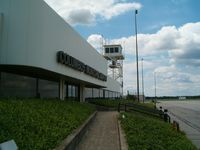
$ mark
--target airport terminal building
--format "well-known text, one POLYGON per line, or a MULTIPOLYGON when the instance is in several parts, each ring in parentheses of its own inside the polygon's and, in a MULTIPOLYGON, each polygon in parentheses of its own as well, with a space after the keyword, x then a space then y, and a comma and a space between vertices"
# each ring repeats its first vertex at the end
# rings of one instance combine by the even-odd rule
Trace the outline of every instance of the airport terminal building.
POLYGON ((119 82, 107 76, 107 60, 100 54, 84 39, 50 7, 42 0, 1 0, 0 3, 0 97, 29 97, 52 98, 58 98, 62 99, 69 98, 74 98, 84 102, 86 98, 116 98, 121 96, 121 86, 119 82))

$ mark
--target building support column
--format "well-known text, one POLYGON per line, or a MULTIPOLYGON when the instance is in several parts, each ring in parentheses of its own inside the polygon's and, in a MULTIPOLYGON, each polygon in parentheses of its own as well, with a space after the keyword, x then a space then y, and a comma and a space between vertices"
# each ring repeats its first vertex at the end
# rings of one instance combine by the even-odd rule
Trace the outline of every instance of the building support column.
POLYGON ((65 81, 62 79, 60 79, 59 86, 59 99, 64 100, 65 94, 64 95, 65 90, 64 85, 65 87, 65 81))
POLYGON ((40 98, 39 85, 39 78, 36 78, 36 98, 40 98))
POLYGON ((102 90, 98 89, 98 96, 99 94, 98 98, 100 98, 100 91, 102 90))
POLYGON ((80 99, 80 86, 81 85, 77 86, 77 94, 76 92, 77 97, 76 97, 79 101, 80 99))
POLYGON ((66 96, 67 100, 69 97, 68 87, 68 83, 66 82, 65 81, 66 91, 66 96))
POLYGON ((92 100, 94 97, 93 88, 91 88, 92 90, 92 100))
POLYGON ((80 102, 85 102, 85 86, 84 85, 80 85, 80 89, 79 92, 80 100, 79 98, 80 102))

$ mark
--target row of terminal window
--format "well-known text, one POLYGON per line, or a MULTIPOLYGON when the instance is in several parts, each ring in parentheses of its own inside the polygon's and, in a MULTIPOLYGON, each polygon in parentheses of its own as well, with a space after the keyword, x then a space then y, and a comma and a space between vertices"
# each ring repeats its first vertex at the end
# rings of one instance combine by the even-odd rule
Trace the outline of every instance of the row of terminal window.
POLYGON ((117 47, 113 47, 109 48, 105 48, 105 53, 119 53, 119 48, 117 47))

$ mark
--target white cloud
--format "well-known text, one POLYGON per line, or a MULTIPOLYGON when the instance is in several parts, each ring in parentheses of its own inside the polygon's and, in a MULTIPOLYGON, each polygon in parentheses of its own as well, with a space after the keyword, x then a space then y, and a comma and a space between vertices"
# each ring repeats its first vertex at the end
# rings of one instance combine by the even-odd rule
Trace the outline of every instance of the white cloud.
POLYGON ((78 10, 74 10, 70 12, 69 11, 68 17, 68 21, 72 24, 76 25, 77 24, 93 24, 95 21, 95 16, 89 11, 91 10, 83 9, 76 9, 78 10))
POLYGON ((103 48, 103 44, 105 41, 105 40, 102 35, 96 34, 92 34, 94 35, 90 35, 87 40, 95 49, 96 47, 96 50, 100 53, 101 53, 103 48))
MULTIPOLYGON (((199 94, 200 88, 200 36, 200 22, 195 23, 188 23, 178 28, 174 26, 170 26, 162 27, 159 31, 154 34, 138 34, 139 56, 139 60, 142 56, 144 59, 144 66, 145 74, 144 74, 146 89, 145 91, 147 95, 154 95, 154 76, 153 72, 157 72, 158 76, 158 95, 192 95, 199 94)), ((126 58, 127 58, 124 63, 124 91, 130 90, 131 92, 136 91, 136 75, 135 52, 135 36, 128 37, 123 37, 119 39, 113 39, 108 43, 113 44, 122 44, 125 50, 126 58)), ((89 36, 88 41, 95 47, 99 48, 100 38, 101 36, 97 34, 89 36)))
POLYGON ((160 73, 164 74, 170 72, 175 72, 176 71, 176 67, 173 65, 169 66, 159 66, 153 71, 156 72, 160 74, 160 73))
POLYGON ((200 66, 200 22, 196 22, 198 23, 190 23, 186 24, 178 29, 180 37, 181 38, 176 39, 176 48, 169 51, 169 55, 171 56, 173 61, 176 63, 182 63, 186 65, 189 65, 200 66))
POLYGON ((128 11, 135 9, 139 9, 143 6, 139 3, 135 2, 129 3, 123 0, 100 0, 102 1, 96 0, 76 0, 72 1, 66 0, 58 0, 60 1, 54 0, 45 0, 52 8, 68 22, 73 25, 80 24, 85 24, 89 25, 95 23, 97 17, 108 20, 114 17, 122 14, 128 11))
MULTIPOLYGON (((140 34, 138 35, 138 39, 139 55, 145 57, 151 55, 156 55, 160 54, 161 55, 168 54, 170 58, 172 63, 184 64, 191 65, 200 66, 200 22, 196 22, 198 23, 190 23, 186 24, 181 27, 177 28, 174 26, 170 26, 162 27, 157 33, 153 34, 140 34)), ((125 43, 126 50, 125 48, 125 50, 127 54, 131 55, 135 55, 135 36, 129 36, 131 37, 125 37, 118 39, 114 39, 110 42, 113 43, 125 43)))
MULTIPOLYGON (((160 52, 167 51, 176 48, 176 39, 179 38, 179 34, 175 26, 167 26, 169 27, 164 27, 156 33, 154 34, 138 34, 138 46, 140 55, 144 56, 156 54, 160 52)), ((124 37, 120 39, 115 39, 110 42, 115 43, 120 43, 125 42, 126 48, 126 53, 132 55, 134 55, 135 47, 135 36, 131 36, 126 38, 124 37)))
POLYGON ((133 9, 139 9, 141 8, 141 4, 137 3, 116 3, 118 4, 114 4, 112 7, 108 8, 110 7, 106 8, 102 13, 99 14, 102 16, 106 19, 108 20, 115 16, 117 16, 124 13, 125 12, 126 12, 133 9))

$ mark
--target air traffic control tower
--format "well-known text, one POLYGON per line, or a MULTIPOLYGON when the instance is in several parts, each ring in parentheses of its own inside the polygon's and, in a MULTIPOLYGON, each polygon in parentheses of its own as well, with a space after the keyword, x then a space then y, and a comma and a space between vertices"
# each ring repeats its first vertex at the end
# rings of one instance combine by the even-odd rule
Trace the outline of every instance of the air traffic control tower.
POLYGON ((108 64, 108 75, 119 82, 121 86, 121 90, 122 90, 121 92, 123 93, 123 64, 124 56, 122 52, 122 46, 120 45, 106 45, 102 46, 104 47, 103 55, 106 60, 107 60, 108 64))

